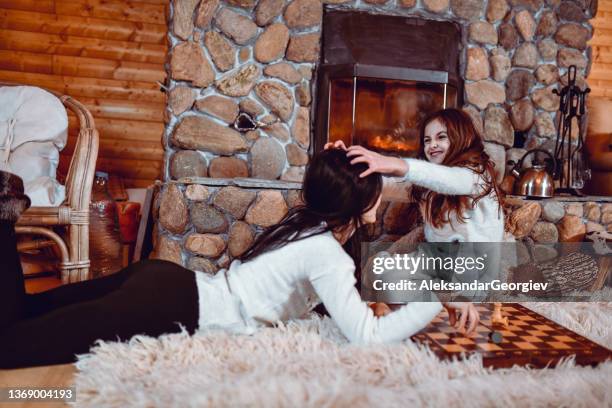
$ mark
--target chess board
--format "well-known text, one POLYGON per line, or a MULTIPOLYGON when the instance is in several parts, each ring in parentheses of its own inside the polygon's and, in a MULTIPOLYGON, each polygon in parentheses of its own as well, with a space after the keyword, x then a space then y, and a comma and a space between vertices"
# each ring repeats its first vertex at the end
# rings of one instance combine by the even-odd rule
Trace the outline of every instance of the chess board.
POLYGON ((612 351, 593 342, 531 310, 514 303, 504 303, 502 309, 503 316, 509 319, 509 326, 491 325, 492 304, 478 304, 481 321, 474 336, 467 337, 449 325, 447 312, 443 311, 424 329, 411 337, 414 341, 427 345, 441 359, 459 358, 476 353, 482 354, 484 367, 503 368, 517 365, 541 368, 554 365, 563 358, 574 355, 578 365, 593 365, 612 358, 612 351), (488 337, 493 330, 500 332, 504 338, 497 345, 488 337))

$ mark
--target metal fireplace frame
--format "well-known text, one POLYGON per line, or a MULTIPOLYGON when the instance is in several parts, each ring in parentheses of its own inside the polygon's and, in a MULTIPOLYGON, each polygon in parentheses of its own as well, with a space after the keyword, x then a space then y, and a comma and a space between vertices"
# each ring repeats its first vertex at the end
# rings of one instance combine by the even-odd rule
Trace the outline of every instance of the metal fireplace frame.
MULTIPOLYGON (((313 111, 315 117, 313 131, 314 140, 311 145, 315 152, 321 151, 328 139, 330 100, 330 82, 335 79, 352 77, 354 86, 353 98, 356 97, 355 87, 357 78, 370 78, 390 80, 411 81, 444 84, 444 103, 446 104, 446 84, 455 87, 457 92, 457 103, 460 107, 463 102, 463 81, 459 74, 459 63, 460 31, 455 23, 426 20, 422 18, 378 15, 360 12, 336 10, 325 10, 320 63, 316 73, 315 105, 313 111), (442 33, 457 45, 446 53, 439 49, 431 51, 432 57, 422 61, 419 57, 403 49, 392 55, 388 55, 389 48, 396 47, 406 40, 405 36, 424 37, 441 24, 446 26, 448 32, 442 33), (413 32, 404 32, 395 40, 388 40, 389 25, 401 30, 407 25, 418 28, 413 32), (358 45, 360 41, 350 36, 381 40, 377 49, 370 43, 368 48, 358 45), (417 32, 419 26, 426 26, 421 32, 417 32), (455 27, 456 32, 448 31, 451 26, 455 27)), ((355 122, 355 103, 353 103, 353 126, 355 122)))

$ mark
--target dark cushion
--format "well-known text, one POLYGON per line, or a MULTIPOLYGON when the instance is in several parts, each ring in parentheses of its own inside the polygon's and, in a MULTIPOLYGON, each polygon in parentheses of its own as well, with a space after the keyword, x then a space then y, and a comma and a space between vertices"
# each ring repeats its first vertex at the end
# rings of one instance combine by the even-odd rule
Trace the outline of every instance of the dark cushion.
POLYGON ((24 186, 21 178, 11 173, 3 171, 0 171, 0 221, 5 221, 15 223, 23 212, 30 207, 30 198, 24 194, 24 186))

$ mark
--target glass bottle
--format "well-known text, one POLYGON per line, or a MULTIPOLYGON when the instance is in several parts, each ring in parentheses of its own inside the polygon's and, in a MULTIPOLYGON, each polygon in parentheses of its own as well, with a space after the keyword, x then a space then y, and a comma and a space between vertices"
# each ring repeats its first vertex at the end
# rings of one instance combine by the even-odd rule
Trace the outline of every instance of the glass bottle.
POLYGON ((91 276, 94 278, 114 273, 121 269, 122 263, 122 248, 118 225, 118 220, 117 205, 109 193, 107 188, 108 182, 108 173, 102 172, 96 172, 94 182, 92 189, 92 195, 90 205, 90 252, 91 268, 90 266, 91 276))

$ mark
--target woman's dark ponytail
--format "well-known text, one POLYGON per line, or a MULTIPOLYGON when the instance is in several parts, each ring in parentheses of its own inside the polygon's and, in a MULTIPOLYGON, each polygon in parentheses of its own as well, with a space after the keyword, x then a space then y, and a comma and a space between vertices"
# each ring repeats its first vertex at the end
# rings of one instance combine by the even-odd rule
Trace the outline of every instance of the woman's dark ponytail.
POLYGON ((351 165, 344 150, 336 149, 329 149, 314 155, 307 168, 304 178, 302 193, 302 200, 304 204, 293 208, 288 213, 279 223, 265 230, 240 258, 244 262, 252 259, 263 253, 282 247, 290 242, 352 225, 357 229, 361 224, 361 215, 374 206, 382 191, 382 177, 376 173, 364 178, 358 176, 367 169, 367 165, 363 164, 351 165))

